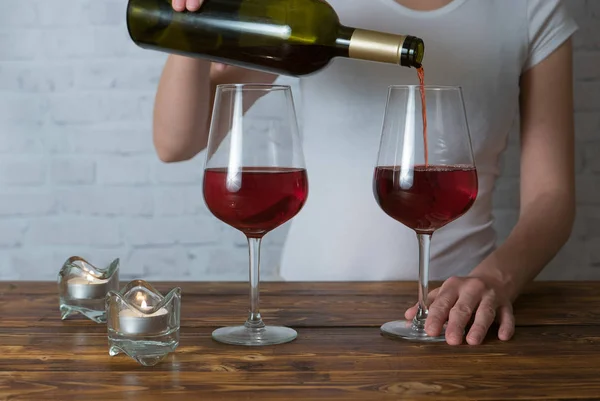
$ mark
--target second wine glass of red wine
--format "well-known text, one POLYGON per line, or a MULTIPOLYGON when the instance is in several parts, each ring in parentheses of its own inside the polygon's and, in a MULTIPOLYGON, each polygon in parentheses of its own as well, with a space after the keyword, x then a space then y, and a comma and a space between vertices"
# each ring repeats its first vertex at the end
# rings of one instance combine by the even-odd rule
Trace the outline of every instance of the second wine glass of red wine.
POLYGON ((419 248, 419 285, 417 314, 412 321, 400 320, 386 323, 380 328, 384 335, 419 341, 445 341, 445 335, 429 336, 424 329, 428 311, 430 244, 434 232, 464 215, 475 202, 478 190, 478 178, 475 165, 461 87, 417 85, 398 85, 389 88, 377 164, 374 172, 373 187, 375 198, 382 210, 392 218, 415 231, 419 248))
POLYGON ((215 217, 240 231, 247 237, 249 249, 249 269, 250 297, 248 318, 243 325, 219 328, 213 332, 212 338, 220 342, 237 345, 258 346, 284 343, 294 340, 298 334, 292 328, 264 325, 259 309, 260 253, 261 240, 269 232, 293 218, 302 208, 308 197, 308 181, 291 88, 286 85, 231 84, 217 86, 210 129, 203 183, 203 194, 206 205, 215 217))

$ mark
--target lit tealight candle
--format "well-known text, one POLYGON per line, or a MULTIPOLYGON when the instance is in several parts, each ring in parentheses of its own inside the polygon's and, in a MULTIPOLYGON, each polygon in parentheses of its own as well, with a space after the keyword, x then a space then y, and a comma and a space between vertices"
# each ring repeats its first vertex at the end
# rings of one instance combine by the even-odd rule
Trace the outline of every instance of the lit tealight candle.
MULTIPOLYGON (((149 314, 141 312, 135 309, 124 309, 119 312, 119 331, 124 334, 149 335, 153 335, 158 334, 164 331, 168 328, 168 311, 163 307, 154 312, 149 314)), ((140 309, 144 311, 148 311, 152 309, 147 304, 145 295, 141 292, 136 293, 136 301, 140 309)))
POLYGON ((67 290, 69 296, 73 299, 96 299, 105 297, 109 290, 108 285, 109 279, 100 279, 95 277, 88 273, 85 277, 78 276, 67 279, 67 290))

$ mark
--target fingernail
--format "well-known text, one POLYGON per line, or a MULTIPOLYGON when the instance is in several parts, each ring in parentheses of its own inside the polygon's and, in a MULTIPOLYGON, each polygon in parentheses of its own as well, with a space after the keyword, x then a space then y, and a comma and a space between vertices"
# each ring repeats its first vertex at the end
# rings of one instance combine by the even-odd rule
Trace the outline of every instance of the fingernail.
POLYGON ((481 340, 480 336, 476 335, 471 335, 473 336, 469 336, 468 339, 469 344, 475 345, 480 343, 481 341, 481 340))
POLYGON ((451 336, 452 343, 455 345, 459 345, 462 344, 463 340, 464 339, 460 336, 451 336))
POLYGON ((220 63, 216 65, 217 70, 220 71, 224 71, 226 69, 226 65, 224 64, 220 64, 220 63))
POLYGON ((185 8, 186 0, 173 0, 172 3, 172 7, 177 11, 183 11, 185 8))
POLYGON ((187 9, 190 11, 197 11, 200 7, 200 0, 187 0, 187 9))

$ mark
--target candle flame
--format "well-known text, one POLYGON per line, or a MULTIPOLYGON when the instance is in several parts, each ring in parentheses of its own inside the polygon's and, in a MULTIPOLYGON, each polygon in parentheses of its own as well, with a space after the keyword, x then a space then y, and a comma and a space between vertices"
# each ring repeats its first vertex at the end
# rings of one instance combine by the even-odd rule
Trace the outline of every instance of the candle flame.
POLYGON ((139 303, 140 301, 140 308, 143 309, 148 309, 148 305, 146 300, 146 296, 143 292, 139 291, 136 295, 136 299, 139 303))

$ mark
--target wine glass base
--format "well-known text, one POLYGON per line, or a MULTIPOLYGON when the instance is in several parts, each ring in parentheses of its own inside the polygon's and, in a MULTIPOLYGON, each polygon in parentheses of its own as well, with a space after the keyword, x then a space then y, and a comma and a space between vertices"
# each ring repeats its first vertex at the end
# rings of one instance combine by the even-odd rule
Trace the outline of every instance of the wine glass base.
POLYGON ((291 328, 280 326, 267 326, 260 328, 250 328, 242 325, 242 326, 225 327, 217 329, 212 333, 212 338, 217 341, 226 344, 248 346, 262 346, 280 344, 293 341, 297 336, 297 332, 291 328))
POLYGON ((386 336, 403 339, 411 341, 428 342, 441 342, 446 341, 445 336, 445 330, 446 326, 443 327, 440 336, 431 336, 427 335, 424 329, 415 328, 412 321, 404 320, 399 320, 397 321, 388 322, 381 326, 380 331, 386 336))

